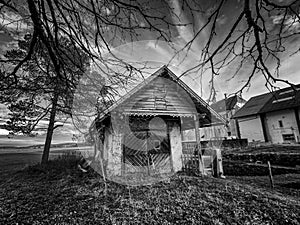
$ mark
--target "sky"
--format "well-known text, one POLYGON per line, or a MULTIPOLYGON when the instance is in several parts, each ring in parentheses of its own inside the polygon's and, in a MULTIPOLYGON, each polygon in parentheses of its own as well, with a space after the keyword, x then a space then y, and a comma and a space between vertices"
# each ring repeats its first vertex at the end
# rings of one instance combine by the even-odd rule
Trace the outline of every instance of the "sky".
MULTIPOLYGON (((166 41, 157 41, 155 35, 149 31, 140 34, 140 41, 134 41, 126 40, 121 44, 117 46, 112 46, 113 52, 125 60, 131 62, 146 62, 158 66, 168 64, 170 68, 175 74, 179 75, 188 69, 199 63, 199 59, 204 45, 208 39, 209 35, 209 29, 204 29, 198 37, 194 41, 191 49, 180 54, 171 61, 174 51, 166 41), (182 61, 185 55, 186 59, 182 61)), ((191 24, 187 26, 175 27, 170 28, 173 35, 172 46, 177 50, 182 48, 206 22, 207 18, 215 7, 217 1, 206 1, 202 0, 196 1, 198 5, 192 5, 200 11, 192 16, 190 11, 183 5, 181 0, 170 0, 168 1, 153 1, 152 6, 158 10, 166 14, 166 17, 176 23, 191 24)), ((239 90, 247 79, 250 73, 251 65, 246 65, 239 74, 232 78, 238 62, 233 62, 230 66, 221 70, 215 81, 215 85, 218 100, 224 98, 224 94, 230 94, 239 90)), ((280 78, 289 80, 294 83, 300 83, 300 78, 299 74, 300 68, 300 54, 290 55, 292 51, 299 48, 299 38, 286 43, 286 52, 279 57, 281 57, 280 78)), ((215 43, 222 41, 240 12, 243 6, 243 0, 231 0, 226 2, 217 20, 216 29, 215 43)), ((211 77, 211 72, 207 71, 201 75, 200 73, 191 74, 181 78, 204 99, 208 98, 210 91, 209 81, 211 77)), ((268 90, 265 86, 265 81, 262 75, 258 74, 252 80, 250 88, 243 92, 243 97, 247 100, 252 96, 267 92, 268 90)), ((0 54, 4 52, 13 39, 0 28, 0 54)), ((267 26, 271 29, 275 29, 281 18, 277 15, 269 15, 267 26)), ((292 28, 300 31, 300 27, 299 22, 292 24, 292 28)), ((269 70, 273 71, 276 66, 274 62, 269 62, 269 70)), ((1 21, 2 25, 6 23, 4 20, 1 21)), ((280 3, 280 0, 273 0, 280 3)), ((110 13, 108 8, 106 13, 110 13)), ((278 85, 283 87, 286 85, 278 85)))
MULTIPOLYGON (((141 62, 146 61, 151 62, 158 65, 169 64, 170 68, 178 75, 197 64, 199 60, 204 44, 208 40, 210 29, 204 29, 198 37, 194 41, 189 51, 183 52, 171 61, 174 51, 165 41, 156 41, 155 36, 148 33, 141 37, 142 41, 131 42, 115 47, 114 52, 118 55, 132 62, 137 61, 141 62), (182 63, 182 59, 186 53, 188 55, 182 63)), ((214 8, 216 1, 199 1, 198 9, 204 11, 200 13, 195 13, 192 17, 189 10, 185 10, 180 0, 168 1, 168 5, 172 10, 171 18, 173 22, 185 24, 192 24, 188 26, 176 27, 175 36, 172 41, 172 47, 178 50, 182 48, 206 22, 208 16, 214 8)), ((224 98, 224 94, 231 94, 237 92, 245 83, 251 73, 252 63, 246 63, 242 69, 234 78, 233 75, 239 62, 234 61, 231 65, 221 70, 219 75, 215 78, 215 87, 217 91, 217 100, 224 98)), ((276 55, 281 58, 280 74, 279 78, 284 79, 296 84, 300 82, 300 78, 299 74, 300 68, 300 54, 291 54, 297 49, 299 49, 299 34, 297 38, 291 39, 284 43, 286 48, 284 52, 276 55)), ((236 0, 227 1, 217 20, 216 29, 216 36, 214 44, 220 43, 228 32, 241 11, 243 5, 243 1, 236 0)), ((211 70, 202 74, 196 73, 181 78, 189 85, 202 97, 206 100, 209 96, 210 90, 209 82, 211 77, 211 70)), ((265 85, 266 81, 262 74, 257 73, 253 78, 250 87, 243 91, 243 97, 247 100, 254 96, 268 92, 269 90, 265 85)), ((266 26, 269 31, 275 31, 278 29, 282 16, 276 12, 266 16, 266 26)), ((300 32, 300 27, 299 21, 293 21, 288 17, 285 22, 290 32, 293 31, 300 32)), ((271 73, 275 74, 276 60, 269 60, 267 64, 271 73)), ((277 82, 276 86, 286 88, 287 84, 277 82)), ((287 3, 288 1, 273 0, 278 3, 287 3)), ((247 25, 242 23, 241 26, 243 28, 247 25)))

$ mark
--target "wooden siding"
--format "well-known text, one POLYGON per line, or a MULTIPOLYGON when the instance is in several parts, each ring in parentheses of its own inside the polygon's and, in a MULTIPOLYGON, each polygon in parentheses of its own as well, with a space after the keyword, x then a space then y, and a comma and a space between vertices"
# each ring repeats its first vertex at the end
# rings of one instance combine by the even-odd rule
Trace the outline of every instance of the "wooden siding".
POLYGON ((165 113, 177 115, 178 114, 189 114, 191 115, 196 113, 196 107, 191 99, 184 89, 175 82, 169 79, 158 77, 151 82, 136 93, 121 106, 117 109, 119 111, 131 113, 145 113, 149 112, 161 114, 165 113))

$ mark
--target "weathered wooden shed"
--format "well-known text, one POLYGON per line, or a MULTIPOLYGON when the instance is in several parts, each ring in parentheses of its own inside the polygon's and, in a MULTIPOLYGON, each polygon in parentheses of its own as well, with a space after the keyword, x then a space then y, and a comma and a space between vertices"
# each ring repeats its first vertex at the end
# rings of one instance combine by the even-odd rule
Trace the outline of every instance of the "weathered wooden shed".
MULTIPOLYGON (((182 169, 182 157, 186 147, 183 142, 182 135, 184 130, 195 129, 196 137, 195 146, 200 146, 199 127, 209 126, 222 123, 226 123, 218 113, 217 113, 202 99, 170 70, 165 65, 137 86, 113 105, 98 116, 94 123, 97 131, 97 151, 99 151, 102 161, 102 166, 105 170, 107 176, 123 176, 127 174, 141 172, 149 174, 170 173, 178 171, 182 169)), ((203 171, 203 162, 200 161, 200 171, 203 171)), ((201 160, 201 151, 196 151, 200 156, 201 160)))

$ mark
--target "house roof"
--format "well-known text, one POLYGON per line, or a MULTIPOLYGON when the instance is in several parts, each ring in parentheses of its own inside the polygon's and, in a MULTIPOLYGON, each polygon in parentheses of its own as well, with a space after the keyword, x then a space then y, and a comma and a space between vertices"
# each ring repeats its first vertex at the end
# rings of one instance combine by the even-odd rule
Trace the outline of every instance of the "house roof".
POLYGON ((267 93, 253 97, 239 110, 237 111, 233 117, 233 118, 237 118, 264 113, 292 108, 300 106, 300 85, 296 85, 294 91, 294 89, 290 87, 278 90, 271 93, 267 93))
POLYGON ((296 85, 298 86, 295 86, 295 91, 293 88, 289 87, 290 88, 285 88, 275 92, 272 96, 272 97, 264 106, 260 112, 260 113, 264 113, 276 111, 286 109, 294 108, 300 106, 300 85, 296 85))
POLYGON ((125 95, 117 101, 110 107, 101 113, 98 117, 98 121, 101 121, 108 117, 110 112, 111 112, 119 107, 128 100, 136 93, 155 79, 155 78, 160 77, 168 78, 176 82, 182 88, 186 91, 194 103, 196 107, 198 112, 207 112, 212 116, 220 123, 221 123, 225 124, 225 120, 214 110, 199 96, 180 79, 166 66, 163 66, 158 70, 138 85, 125 95))
POLYGON ((223 99, 215 103, 211 104, 211 107, 217 112, 222 112, 227 110, 231 110, 234 109, 234 108, 238 102, 246 102, 246 100, 236 95, 230 97, 229 98, 223 99))

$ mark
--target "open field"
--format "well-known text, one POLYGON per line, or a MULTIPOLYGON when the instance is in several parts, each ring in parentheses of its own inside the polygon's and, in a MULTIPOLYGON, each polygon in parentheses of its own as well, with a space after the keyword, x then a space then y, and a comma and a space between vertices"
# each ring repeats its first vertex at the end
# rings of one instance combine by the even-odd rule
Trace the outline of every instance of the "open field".
MULTIPOLYGON (((22 148, 18 149, 10 148, 0 149, 0 173, 5 173, 11 171, 15 171, 26 167, 32 165, 40 163, 42 155, 42 148, 22 148)), ((49 158, 51 159, 49 160, 54 159, 64 154, 67 154, 72 152, 76 152, 80 155, 80 151, 88 151, 93 150, 89 147, 58 147, 56 148, 51 148, 49 158)))
MULTIPOLYGON (((42 155, 42 152, 30 152, 26 153, 10 153, 0 154, 0 173, 6 173, 10 171, 14 171, 22 169, 28 166, 40 163, 42 155)), ((52 152, 50 155, 50 159, 54 159, 56 158, 63 153, 52 152)))
MULTIPOLYGON (((13 136, 9 139, 7 135, 0 135, 0 149, 3 148, 19 148, 31 146, 36 145, 40 145, 44 144, 46 135, 39 135, 35 137, 30 137, 23 135, 17 135, 13 136)), ((77 143, 72 140, 72 135, 68 134, 64 134, 58 133, 59 134, 54 134, 53 137, 52 144, 71 142, 77 143)))

